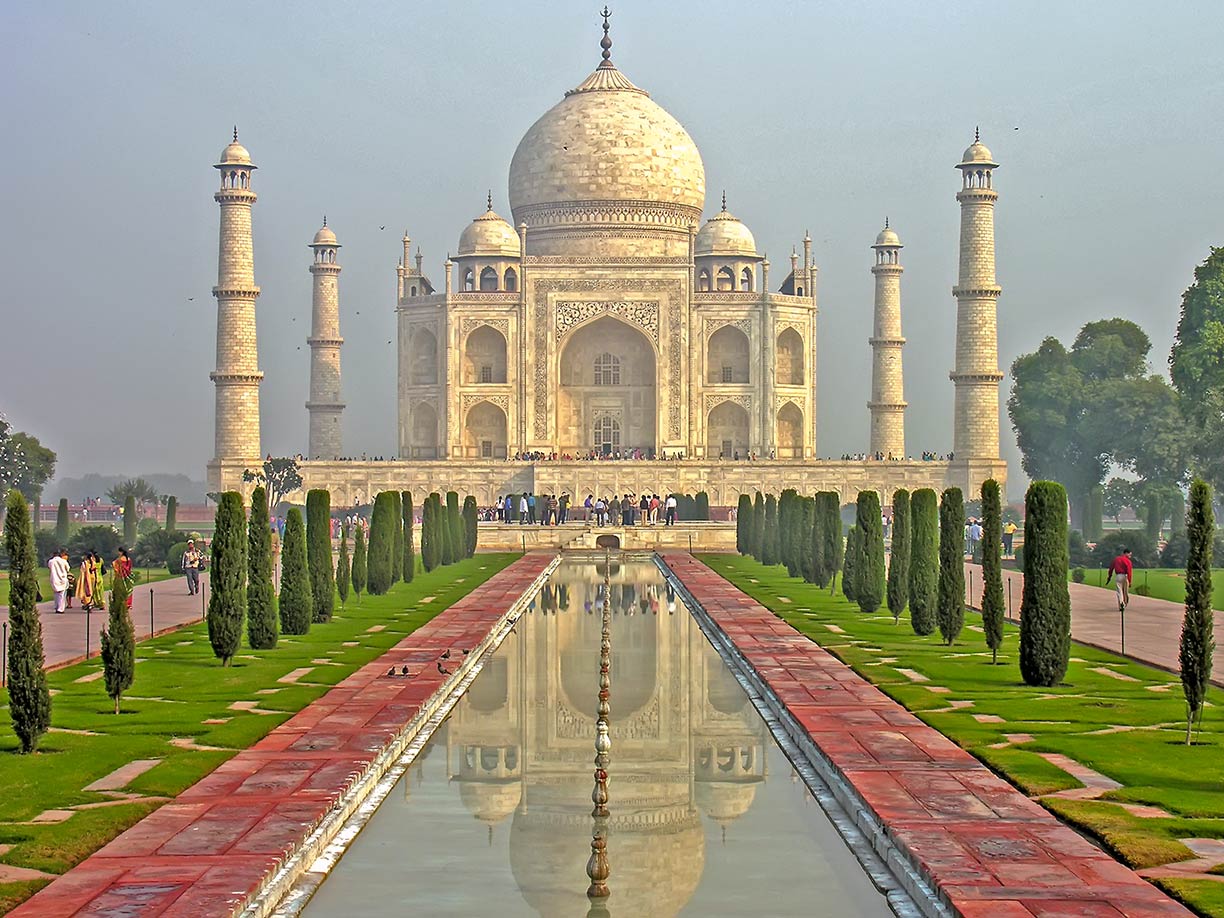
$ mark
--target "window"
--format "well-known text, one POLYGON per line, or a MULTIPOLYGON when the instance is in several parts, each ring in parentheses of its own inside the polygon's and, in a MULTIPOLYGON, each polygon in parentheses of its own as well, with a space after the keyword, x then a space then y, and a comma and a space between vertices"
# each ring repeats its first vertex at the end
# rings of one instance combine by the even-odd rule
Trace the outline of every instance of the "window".
POLYGON ((718 272, 716 277, 717 291, 735 291, 735 275, 730 267, 723 267, 718 272))
POLYGON ((481 457, 484 458, 493 458, 493 445, 491 440, 482 440, 480 445, 481 457))
POLYGON ((616 418, 605 416, 595 420, 594 433, 594 444, 597 450, 605 454, 609 454, 620 449, 620 425, 616 418))
POLYGON ((517 274, 513 268, 507 268, 504 275, 504 290, 508 292, 517 292, 517 274))
POLYGON ((741 274, 741 290, 748 292, 753 291, 753 273, 751 268, 745 267, 741 274))
POLYGON ((710 274, 708 270, 703 268, 700 272, 698 278, 698 292, 707 292, 711 290, 710 281, 710 274))
POLYGON ((475 282, 473 269, 467 268, 464 274, 463 289, 466 291, 474 291, 475 282))
POLYGON ((722 379, 722 383, 731 383, 734 381, 733 374, 733 367, 730 365, 723 365, 721 369, 722 379))
POLYGON ((621 368, 619 358, 609 353, 604 352, 595 358, 594 367, 594 384, 598 386, 608 386, 621 385, 621 368))
POLYGON ((480 382, 483 384, 488 384, 493 382, 493 368, 489 365, 482 365, 480 369, 480 382))
POLYGON ((496 271, 491 267, 486 267, 481 271, 480 278, 480 292, 494 292, 498 290, 498 276, 496 271))

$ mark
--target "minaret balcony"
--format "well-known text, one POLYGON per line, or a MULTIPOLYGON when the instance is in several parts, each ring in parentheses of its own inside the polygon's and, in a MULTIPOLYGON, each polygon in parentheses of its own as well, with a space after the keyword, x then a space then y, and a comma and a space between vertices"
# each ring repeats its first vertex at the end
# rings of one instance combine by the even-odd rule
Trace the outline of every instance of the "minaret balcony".
POLYGON ((1001 294, 1001 287, 997 285, 988 285, 981 284, 970 286, 963 286, 957 285, 952 288, 952 293, 954 297, 977 298, 998 298, 1001 294))

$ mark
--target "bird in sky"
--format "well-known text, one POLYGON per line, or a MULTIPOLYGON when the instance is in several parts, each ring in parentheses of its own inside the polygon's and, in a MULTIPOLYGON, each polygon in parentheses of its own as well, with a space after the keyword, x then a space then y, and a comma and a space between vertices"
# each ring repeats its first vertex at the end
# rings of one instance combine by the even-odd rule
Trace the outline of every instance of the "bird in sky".
POLYGON ((380 231, 385 230, 385 225, 383 225, 379 227, 380 231))
POLYGON ((188 301, 190 302, 194 301, 194 297, 188 297, 188 301))

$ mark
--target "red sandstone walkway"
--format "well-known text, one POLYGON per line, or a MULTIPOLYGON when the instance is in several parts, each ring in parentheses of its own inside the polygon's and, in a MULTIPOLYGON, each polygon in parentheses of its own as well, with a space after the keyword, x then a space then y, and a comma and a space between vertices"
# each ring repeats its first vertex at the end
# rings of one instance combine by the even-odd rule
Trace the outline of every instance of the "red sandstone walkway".
POLYGON ((927 726, 850 669, 687 553, 666 553, 663 558, 724 632, 731 638, 760 677, 796 717, 833 766, 858 793, 869 810, 886 825, 888 835, 959 914, 968 918, 1159 918, 1192 914, 1063 824, 934 729, 927 726))
MULTIPOLYGON (((1127 656, 1173 672, 1179 672, 1178 654, 1184 606, 1166 600, 1132 595, 1125 616, 1126 639, 1125 648, 1127 656)), ((1121 623, 1114 591, 1084 584, 1069 583, 1072 612, 1072 637, 1077 641, 1114 652, 1122 652, 1121 623)), ((1005 596, 1010 582, 1011 596, 1010 617, 1018 621, 1023 590, 1023 573, 1005 568, 1003 572, 1005 596)), ((971 608, 979 608, 982 589, 981 565, 966 564, 966 598, 971 608)), ((1217 653, 1213 659, 1212 681, 1224 687, 1224 653, 1217 653)), ((1224 647, 1224 613, 1217 611, 1215 615, 1215 641, 1217 647, 1224 647)))
MULTIPOLYGON (((152 591, 153 633, 158 634, 200 621, 204 616, 204 600, 207 595, 207 574, 203 574, 201 594, 187 595, 185 578, 177 577, 136 587, 133 597, 132 615, 137 641, 150 638, 150 591, 152 591)), ((96 610, 89 616, 77 605, 62 614, 54 614, 52 601, 39 604, 47 669, 56 669, 85 659, 87 636, 91 657, 99 653, 99 633, 106 624, 107 610, 96 610)), ((0 622, 7 622, 9 617, 7 606, 0 606, 0 622)))
POLYGON ((227 918, 257 896, 264 882, 294 851, 444 684, 458 681, 462 675, 442 676, 433 665, 445 648, 474 648, 552 560, 553 554, 536 553, 520 559, 347 679, 247 750, 243 751, 12 911, 11 918, 67 918, 71 916, 161 916, 165 918, 227 918), (412 677, 389 679, 384 675, 390 664, 411 666, 412 677))

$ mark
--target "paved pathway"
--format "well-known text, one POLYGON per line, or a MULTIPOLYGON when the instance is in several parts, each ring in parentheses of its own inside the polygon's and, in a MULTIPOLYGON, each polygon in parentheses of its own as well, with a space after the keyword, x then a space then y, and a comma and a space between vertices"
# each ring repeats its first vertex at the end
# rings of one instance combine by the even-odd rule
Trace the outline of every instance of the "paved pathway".
POLYGON ((962 917, 969 918, 1025 918, 1082 915, 1097 918, 1189 918, 1190 912, 1095 846, 997 776, 966 751, 918 719, 820 647, 687 553, 666 553, 663 558, 718 625, 732 639, 762 681, 786 705, 830 763, 857 793, 903 855, 962 917))
POLYGON ((464 658, 459 651, 477 646, 512 605, 552 561, 554 554, 534 553, 520 559, 411 634, 383 656, 361 668, 247 750, 241 752, 10 912, 11 918, 67 918, 71 916, 160 916, 166 918, 228 918, 259 897, 274 870, 302 848, 305 839, 380 757, 399 755, 409 723, 432 714, 432 704, 466 676, 478 654, 445 676, 434 665, 446 649, 455 649, 450 665, 464 658), (390 665, 409 664, 411 676, 388 678, 385 674, 390 665))
MULTIPOLYGON (((150 638, 150 591, 152 591, 153 633, 160 634, 201 620, 204 615, 208 574, 203 574, 200 595, 187 595, 185 578, 179 577, 136 587, 133 598, 132 615, 137 641, 150 638)), ((52 601, 39 604, 47 669, 59 668, 85 659, 87 638, 90 657, 99 654, 99 633, 106 624, 107 610, 96 610, 88 615, 77 605, 60 615, 54 614, 52 601)), ((8 608, 0 605, 0 622, 8 623, 8 608)))
MULTIPOLYGON (((1132 595, 1125 617, 1125 652, 1127 656, 1175 672, 1179 671, 1178 657, 1183 611, 1182 605, 1165 600, 1132 595)), ((1122 618, 1119 614, 1114 591, 1088 585, 1071 583, 1069 587, 1072 607, 1072 637, 1083 643, 1116 652, 1122 652, 1122 618)), ((1010 617, 1018 622, 1023 588, 1023 575, 1019 571, 1004 569, 1005 600, 1010 583, 1010 617)), ((970 607, 977 608, 981 605, 982 577, 980 565, 966 564, 966 594, 970 607)), ((1212 681, 1224 687, 1224 651, 1218 649, 1213 660, 1212 681)), ((1224 648, 1224 612, 1216 611, 1215 616, 1215 639, 1217 648, 1224 648)))

